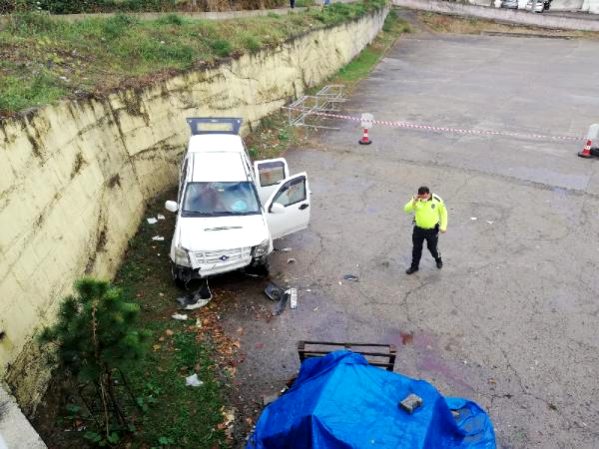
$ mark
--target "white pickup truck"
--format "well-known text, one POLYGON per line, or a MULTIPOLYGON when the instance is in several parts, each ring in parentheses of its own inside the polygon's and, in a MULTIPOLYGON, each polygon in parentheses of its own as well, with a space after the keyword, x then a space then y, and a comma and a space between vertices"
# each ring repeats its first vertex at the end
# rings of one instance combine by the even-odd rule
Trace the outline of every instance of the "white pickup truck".
POLYGON ((304 229, 308 226, 310 218, 310 191, 306 172, 290 176, 287 162, 282 158, 257 161, 252 164, 239 132, 242 122, 241 118, 187 118, 191 133, 187 150, 180 168, 179 185, 177 201, 166 201, 165 209, 177 213, 176 224, 170 251, 173 278, 177 284, 184 285, 192 279, 199 279, 251 266, 256 268, 267 267, 267 257, 273 250, 273 240, 304 229))

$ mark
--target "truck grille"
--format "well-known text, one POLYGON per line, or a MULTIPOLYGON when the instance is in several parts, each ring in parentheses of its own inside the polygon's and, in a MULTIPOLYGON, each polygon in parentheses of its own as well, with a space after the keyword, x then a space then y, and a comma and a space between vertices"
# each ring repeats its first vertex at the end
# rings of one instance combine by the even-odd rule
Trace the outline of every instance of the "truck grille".
POLYGON ((202 252, 192 252, 191 254, 194 259, 194 265, 207 265, 205 264, 214 265, 226 265, 233 264, 250 257, 251 247, 245 247, 241 248, 238 248, 226 250, 208 251, 202 252))

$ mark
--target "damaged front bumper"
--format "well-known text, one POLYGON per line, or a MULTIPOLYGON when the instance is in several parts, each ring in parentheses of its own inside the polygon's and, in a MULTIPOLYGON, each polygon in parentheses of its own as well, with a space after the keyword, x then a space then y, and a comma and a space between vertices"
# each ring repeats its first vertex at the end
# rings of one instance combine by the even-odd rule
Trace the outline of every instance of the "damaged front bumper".
POLYGON ((193 268, 176 264, 171 261, 171 270, 174 281, 180 281, 185 284, 194 279, 204 279, 213 276, 246 268, 252 268, 263 267, 267 265, 267 259, 266 255, 261 257, 257 257, 239 260, 229 263, 200 265, 199 267, 193 268))

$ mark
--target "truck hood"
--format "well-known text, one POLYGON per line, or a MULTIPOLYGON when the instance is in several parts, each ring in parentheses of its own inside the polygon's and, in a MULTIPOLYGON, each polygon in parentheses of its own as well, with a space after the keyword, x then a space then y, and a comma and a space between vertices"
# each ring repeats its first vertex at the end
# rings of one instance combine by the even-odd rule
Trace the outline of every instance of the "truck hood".
POLYGON ((175 234, 180 246, 191 251, 206 251, 223 250, 255 246, 269 238, 269 231, 261 213, 257 215, 213 217, 179 217, 175 234))

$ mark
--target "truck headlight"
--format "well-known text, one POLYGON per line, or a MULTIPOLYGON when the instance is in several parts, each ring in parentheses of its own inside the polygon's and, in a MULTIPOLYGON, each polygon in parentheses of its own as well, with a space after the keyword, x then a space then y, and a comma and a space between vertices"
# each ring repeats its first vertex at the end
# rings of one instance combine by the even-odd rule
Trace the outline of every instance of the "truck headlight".
POLYGON ((176 246, 174 251, 175 255, 175 264, 184 266, 188 267, 191 265, 189 257, 188 251, 182 247, 176 246))
POLYGON ((258 245, 253 247, 252 250, 252 257, 260 257, 265 255, 268 254, 270 243, 269 239, 266 239, 258 245))

